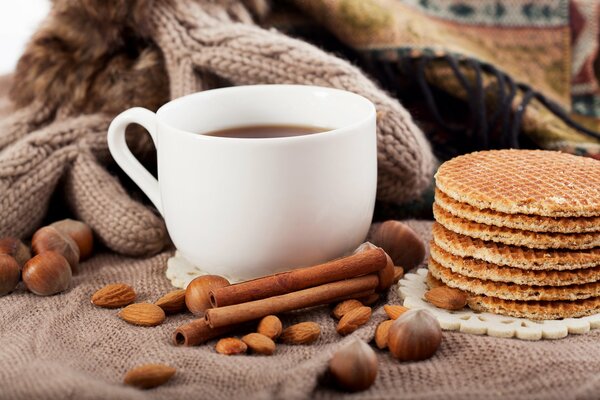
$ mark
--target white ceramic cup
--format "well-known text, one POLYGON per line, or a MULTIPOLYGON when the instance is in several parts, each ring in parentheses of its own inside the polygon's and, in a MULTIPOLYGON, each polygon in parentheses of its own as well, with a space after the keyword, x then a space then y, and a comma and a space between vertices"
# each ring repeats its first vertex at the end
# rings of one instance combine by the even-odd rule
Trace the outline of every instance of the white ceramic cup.
POLYGON ((145 193, 163 216, 173 243, 186 259, 209 273, 247 279, 297 267, 316 264, 340 256, 356 247, 365 239, 372 219, 377 183, 376 116, 374 105, 366 98, 350 92, 328 88, 296 85, 258 85, 232 87, 201 92, 176 99, 164 105, 155 113, 143 108, 134 108, 124 111, 113 120, 108 131, 108 147, 117 163, 145 193), (276 138, 232 138, 202 135, 209 132, 233 127, 270 124, 315 126, 332 129, 322 133, 276 138), (132 123, 140 124, 149 132, 157 148, 158 181, 135 158, 126 145, 125 128, 132 123))

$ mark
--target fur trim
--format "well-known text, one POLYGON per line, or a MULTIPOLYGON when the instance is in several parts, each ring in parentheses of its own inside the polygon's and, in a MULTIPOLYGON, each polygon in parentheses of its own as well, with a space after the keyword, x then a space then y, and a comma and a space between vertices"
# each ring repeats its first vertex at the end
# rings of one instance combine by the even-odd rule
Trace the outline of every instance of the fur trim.
POLYGON ((150 28, 148 13, 155 0, 54 0, 51 12, 32 38, 17 65, 10 96, 17 106, 24 106, 35 100, 41 100, 66 114, 105 112, 113 114, 135 105, 155 109, 168 100, 168 82, 162 55, 158 49, 149 39, 150 28))

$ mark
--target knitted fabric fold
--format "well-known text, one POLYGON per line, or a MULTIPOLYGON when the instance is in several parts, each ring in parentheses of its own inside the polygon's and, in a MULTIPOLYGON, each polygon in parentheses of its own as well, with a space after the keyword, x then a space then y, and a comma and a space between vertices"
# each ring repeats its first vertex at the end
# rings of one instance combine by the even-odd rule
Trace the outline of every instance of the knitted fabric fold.
MULTIPOLYGON (((253 25, 251 11, 240 1, 159 0, 147 3, 134 1, 126 3, 114 2, 111 8, 104 4, 59 0, 28 46, 16 69, 12 93, 16 108, 13 113, 0 121, 0 234, 24 237, 32 233, 44 218, 50 197, 59 185, 64 186, 68 205, 75 217, 87 222, 110 249, 126 255, 149 255, 159 251, 169 242, 164 223, 151 207, 134 200, 109 171, 115 167, 108 153, 105 136, 109 122, 115 114, 134 105, 155 109, 168 99, 222 85, 279 84, 300 84, 326 86, 353 91, 373 101, 378 111, 377 131, 379 172, 378 199, 399 204, 417 200, 430 185, 435 162, 428 143, 405 109, 351 64, 302 41, 253 25)), ((144 160, 152 147, 147 136, 136 133, 133 152, 144 160)))
MULTIPOLYGON (((213 73, 236 85, 283 83, 292 84, 306 84, 339 88, 355 92, 373 101, 378 111, 379 173, 378 196, 380 200, 402 203, 418 198, 429 185, 434 163, 427 141, 406 110, 395 100, 382 91, 359 70, 343 60, 328 54, 307 43, 287 37, 279 33, 240 23, 224 23, 202 11, 202 5, 192 1, 184 0, 171 5, 165 3, 163 7, 157 7, 152 14, 152 21, 156 34, 154 38, 161 49, 170 49, 164 53, 167 64, 178 62, 182 76, 195 68, 213 73)), ((180 92, 172 92, 172 96, 177 97, 186 94, 185 90, 180 92)), ((175 81, 185 80, 178 76, 175 81)))
POLYGON ((131 199, 118 182, 95 159, 91 152, 81 153, 73 163, 67 174, 66 185, 66 196, 75 213, 89 224, 99 239, 108 247, 117 252, 139 256, 158 253, 162 248, 166 239, 166 231, 162 219, 142 204, 131 199))

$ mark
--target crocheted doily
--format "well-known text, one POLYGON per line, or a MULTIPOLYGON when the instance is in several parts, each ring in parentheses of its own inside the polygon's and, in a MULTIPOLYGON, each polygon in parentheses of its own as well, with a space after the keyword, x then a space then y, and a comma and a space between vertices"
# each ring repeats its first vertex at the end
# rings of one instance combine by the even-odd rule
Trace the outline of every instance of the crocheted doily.
POLYGON ((446 330, 454 330, 473 334, 486 335, 497 337, 510 338, 514 337, 527 340, 556 339, 564 338, 569 334, 582 334, 594 329, 600 328, 600 314, 577 318, 570 318, 559 320, 548 320, 536 321, 524 318, 518 318, 488 313, 475 312, 467 308, 457 311, 451 311, 438 308, 422 299, 428 288, 426 284, 427 268, 422 268, 413 273, 407 273, 398 284, 399 296, 404 300, 403 305, 408 308, 423 308, 431 312, 438 320, 442 328, 446 330))
MULTIPOLYGON (((209 272, 205 271, 201 268, 192 264, 177 251, 176 251, 174 255, 168 259, 167 263, 166 276, 174 287, 185 289, 190 282, 196 277, 210 274, 209 272)), ((231 283, 236 283, 242 281, 241 279, 230 276, 223 276, 231 283)))

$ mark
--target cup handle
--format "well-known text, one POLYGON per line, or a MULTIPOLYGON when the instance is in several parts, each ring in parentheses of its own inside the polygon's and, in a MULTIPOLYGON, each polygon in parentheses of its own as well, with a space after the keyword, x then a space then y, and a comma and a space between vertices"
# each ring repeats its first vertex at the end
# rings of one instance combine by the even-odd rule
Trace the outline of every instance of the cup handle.
POLYGON ((157 146, 156 127, 156 114, 149 110, 141 107, 136 107, 127 110, 119 114, 111 123, 109 127, 107 136, 108 146, 110 152, 117 163, 123 170, 142 190, 152 202, 161 214, 163 214, 158 180, 151 175, 133 155, 127 145, 125 138, 125 130, 130 123, 137 123, 146 129, 150 135, 155 146, 157 146))

